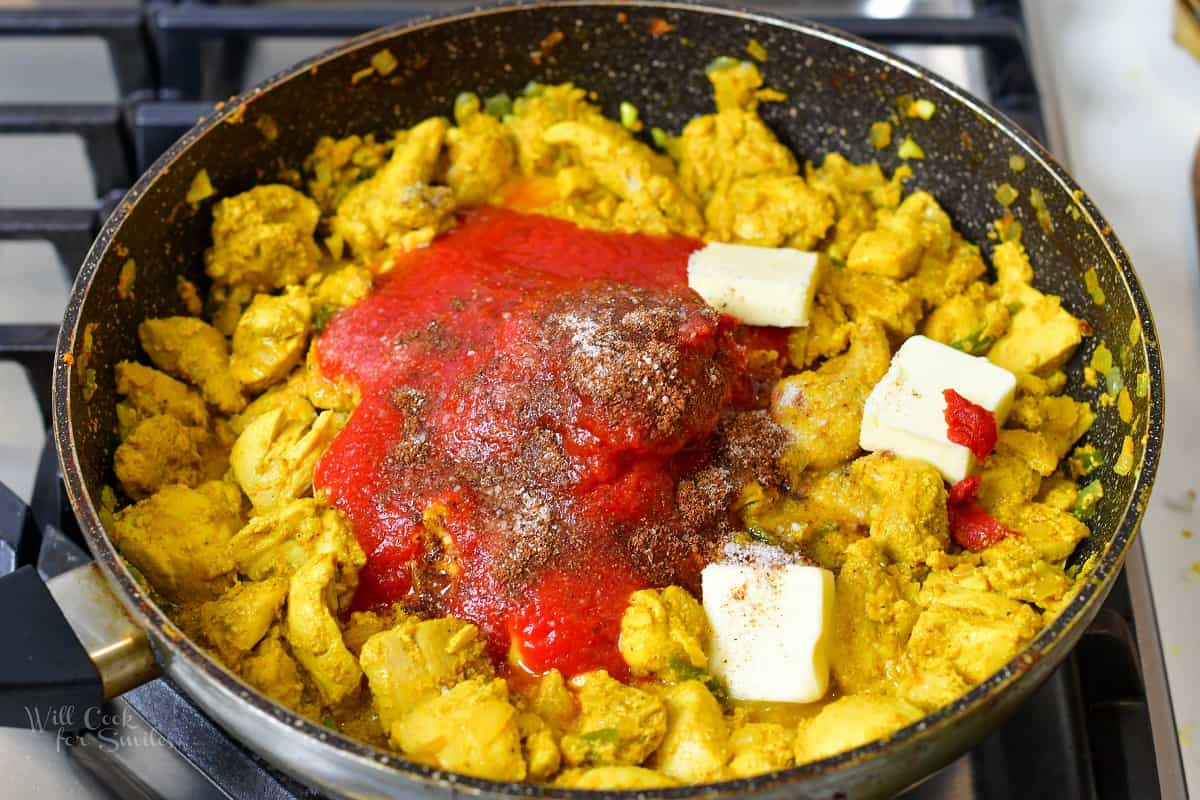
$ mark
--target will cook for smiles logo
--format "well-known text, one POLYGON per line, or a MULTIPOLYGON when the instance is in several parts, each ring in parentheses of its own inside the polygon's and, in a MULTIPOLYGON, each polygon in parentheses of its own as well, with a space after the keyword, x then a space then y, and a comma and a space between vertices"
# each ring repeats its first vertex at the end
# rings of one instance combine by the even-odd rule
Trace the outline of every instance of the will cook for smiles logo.
POLYGON ((115 709, 111 708, 91 707, 81 710, 72 705, 51 708, 25 708, 30 730, 44 734, 53 734, 56 738, 56 747, 60 752, 66 748, 85 747, 96 747, 105 752, 112 752, 123 748, 138 747, 159 747, 168 745, 167 741, 156 731, 146 726, 127 708, 115 709))

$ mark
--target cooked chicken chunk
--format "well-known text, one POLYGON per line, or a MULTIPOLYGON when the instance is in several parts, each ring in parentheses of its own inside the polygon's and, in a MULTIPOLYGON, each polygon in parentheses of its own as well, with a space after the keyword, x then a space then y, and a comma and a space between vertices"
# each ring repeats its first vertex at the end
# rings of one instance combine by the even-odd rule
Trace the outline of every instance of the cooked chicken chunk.
POLYGON ((495 673, 485 649, 485 642, 474 625, 450 618, 421 621, 409 619, 388 630, 370 637, 362 648, 360 663, 367 676, 376 710, 384 730, 390 730, 393 724, 423 701, 468 678, 491 678, 495 673))
POLYGON ((259 392, 283 379, 300 360, 305 351, 312 314, 311 302, 301 288, 293 286, 279 296, 260 294, 256 296, 241 317, 234 332, 229 370, 247 391, 259 392))
POLYGON ((323 412, 314 419, 302 422, 287 419, 281 407, 262 414, 245 427, 232 448, 230 462, 236 479, 251 501, 257 513, 263 513, 311 493, 314 467, 317 461, 344 424, 344 420, 334 412, 323 412))
POLYGON ((245 286, 256 291, 279 289, 301 281, 317 270, 320 253, 312 237, 321 213, 316 203, 298 191, 282 184, 265 184, 218 202, 213 209, 213 244, 206 254, 206 273, 218 284, 245 286))
POLYGON ((170 317, 144 320, 139 326, 138 335, 143 348, 156 366, 168 373, 187 381, 198 388, 207 402, 226 414, 240 412, 246 403, 239 385, 229 370, 229 348, 225 337, 211 325, 192 317, 170 317))
POLYGON ((285 629, 286 639, 295 657, 312 678, 324 702, 335 705, 357 693, 362 680, 362 672, 357 661, 344 644, 339 626, 331 610, 331 589, 335 584, 337 570, 333 556, 325 555, 314 558, 294 572, 289 583, 285 629))
POLYGON ((112 535, 123 555, 144 573, 154 587, 173 600, 216 597, 232 582, 233 561, 227 550, 229 540, 242 524, 240 492, 231 484, 211 480, 194 489, 179 485, 168 485, 146 499, 115 513, 112 535))

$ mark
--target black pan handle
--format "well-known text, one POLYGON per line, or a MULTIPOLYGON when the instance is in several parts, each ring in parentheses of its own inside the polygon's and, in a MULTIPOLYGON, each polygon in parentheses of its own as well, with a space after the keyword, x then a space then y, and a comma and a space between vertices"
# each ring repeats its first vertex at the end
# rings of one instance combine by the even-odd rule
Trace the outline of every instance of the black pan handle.
POLYGON ((6 618, 0 637, 0 724, 7 727, 27 727, 39 730, 81 727, 89 709, 98 707, 103 701, 103 683, 99 671, 46 585, 32 566, 25 566, 0 579, 0 604, 6 618))
POLYGON ((7 618, 0 630, 0 726, 45 729, 71 729, 86 726, 89 709, 97 708, 106 700, 158 676, 158 669, 145 634, 128 616, 94 564, 87 564, 44 582, 32 567, 25 566, 0 579, 0 606, 7 618))

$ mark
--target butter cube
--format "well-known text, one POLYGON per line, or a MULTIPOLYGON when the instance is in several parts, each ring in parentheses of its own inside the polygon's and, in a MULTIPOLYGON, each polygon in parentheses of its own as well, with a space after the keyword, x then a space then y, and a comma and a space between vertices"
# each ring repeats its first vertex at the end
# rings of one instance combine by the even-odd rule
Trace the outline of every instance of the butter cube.
POLYGON ((889 450, 901 456, 927 462, 937 468, 946 480, 953 484, 967 477, 976 468, 976 457, 967 447, 950 441, 945 417, 946 403, 944 391, 951 388, 966 399, 992 412, 999 428, 1011 409, 1017 381, 1015 375, 981 357, 975 357, 923 336, 913 336, 904 342, 893 358, 889 369, 867 398, 860 430, 860 446, 867 451, 889 450))
POLYGON ((717 243, 711 243, 691 255, 688 265, 688 285, 702 297, 708 305, 734 317, 742 324, 779 327, 806 327, 819 276, 819 254, 788 248, 775 248, 717 243))
POLYGON ((702 601, 712 632, 710 664, 714 674, 726 683, 731 697, 738 700, 806 703, 821 699, 828 689, 830 644, 833 628, 834 580, 831 572, 818 567, 795 564, 767 564, 713 563, 702 570, 702 601))

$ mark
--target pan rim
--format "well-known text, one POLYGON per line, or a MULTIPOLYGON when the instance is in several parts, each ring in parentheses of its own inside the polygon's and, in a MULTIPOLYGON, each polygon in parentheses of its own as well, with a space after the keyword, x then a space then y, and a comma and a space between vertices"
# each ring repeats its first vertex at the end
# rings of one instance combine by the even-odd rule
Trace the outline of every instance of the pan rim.
POLYGON ((1163 365, 1154 321, 1139 280, 1125 250, 1087 194, 1080 198, 1079 207, 1119 274, 1140 321, 1150 385, 1146 440, 1133 488, 1112 538, 1071 600, 1023 651, 997 672, 954 701, 887 737, 828 758, 755 777, 661 790, 600 792, 485 780, 439 770, 333 732, 277 704, 243 682, 184 635, 138 586, 102 525, 95 504, 87 493, 74 444, 70 392, 72 367, 64 357, 75 352, 79 315, 99 266, 135 204, 159 180, 163 169, 208 131, 239 112, 259 94, 313 68, 381 40, 470 18, 566 7, 635 8, 710 14, 761 23, 829 42, 927 82, 996 127, 1029 158, 1033 158, 1068 195, 1081 190, 1077 183, 1036 140, 1003 114, 930 71, 872 43, 820 23, 786 19, 743 9, 675 0, 562 0, 494 4, 438 16, 407 20, 361 34, 279 72, 233 98, 186 133, 141 176, 103 226, 76 277, 58 339, 53 372, 53 433, 68 497, 92 553, 119 598, 141 626, 151 633, 160 661, 183 659, 223 692, 247 705, 246 711, 268 715, 372 767, 384 765, 407 778, 444 789, 515 796, 559 797, 638 796, 669 798, 705 794, 725 794, 782 787, 833 773, 882 755, 916 737, 928 738, 952 721, 1000 698, 1048 651, 1079 636, 1108 592, 1140 525, 1159 460, 1164 421, 1163 365))

